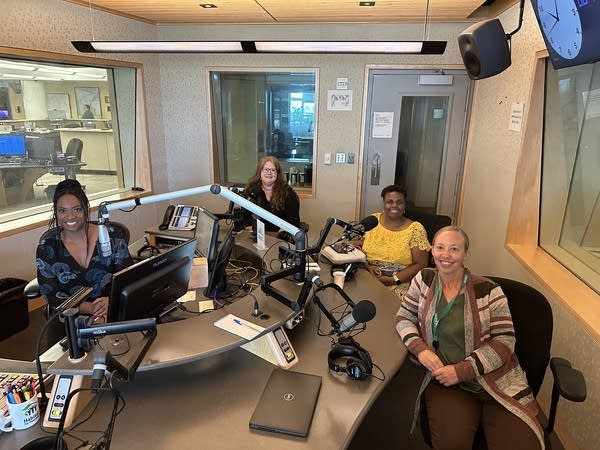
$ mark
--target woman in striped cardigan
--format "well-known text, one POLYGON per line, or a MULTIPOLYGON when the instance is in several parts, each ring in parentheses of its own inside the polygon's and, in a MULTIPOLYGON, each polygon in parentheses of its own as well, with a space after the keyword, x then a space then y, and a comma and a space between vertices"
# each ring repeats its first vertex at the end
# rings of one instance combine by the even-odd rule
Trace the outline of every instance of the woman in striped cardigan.
POLYGON ((438 449, 470 449, 477 429, 482 425, 489 449, 538 449, 544 447, 542 429, 536 418, 538 407, 514 352, 515 341, 513 324, 506 298, 500 287, 489 279, 472 274, 464 266, 469 247, 468 237, 462 229, 452 226, 440 229, 434 237, 432 253, 437 269, 423 269, 413 279, 396 317, 396 328, 407 348, 427 370, 417 399, 416 422, 422 394, 427 408, 433 448, 438 449))

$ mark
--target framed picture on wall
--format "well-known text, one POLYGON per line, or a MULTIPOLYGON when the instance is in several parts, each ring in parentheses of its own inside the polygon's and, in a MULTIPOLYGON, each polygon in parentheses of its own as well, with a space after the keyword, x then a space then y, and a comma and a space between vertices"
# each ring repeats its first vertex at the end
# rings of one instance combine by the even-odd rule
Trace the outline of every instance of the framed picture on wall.
POLYGON ((46 93, 46 99, 48 119, 52 120, 61 119, 71 119, 71 108, 70 103, 69 94, 65 93, 46 93))
POLYGON ((100 91, 98 87, 74 87, 77 107, 78 117, 85 120, 94 119, 101 119, 100 100, 100 91))

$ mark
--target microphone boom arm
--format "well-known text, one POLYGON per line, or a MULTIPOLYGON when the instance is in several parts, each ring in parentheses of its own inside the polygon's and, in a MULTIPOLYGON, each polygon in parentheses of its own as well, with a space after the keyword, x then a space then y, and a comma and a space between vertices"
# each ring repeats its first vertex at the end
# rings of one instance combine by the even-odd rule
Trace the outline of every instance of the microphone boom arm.
POLYGON ((287 232, 294 237, 295 245, 294 263, 292 268, 284 269, 261 279, 261 287, 263 291, 294 310, 299 310, 297 301, 293 301, 289 299, 279 291, 271 286, 269 283, 293 274, 294 281, 301 282, 305 280, 307 243, 305 232, 229 189, 224 188, 217 184, 212 184, 159 194, 113 202, 103 202, 98 209, 98 222, 102 225, 107 224, 109 219, 109 211, 120 209, 132 209, 139 205, 155 203, 184 197, 209 193, 219 195, 253 213, 287 232))

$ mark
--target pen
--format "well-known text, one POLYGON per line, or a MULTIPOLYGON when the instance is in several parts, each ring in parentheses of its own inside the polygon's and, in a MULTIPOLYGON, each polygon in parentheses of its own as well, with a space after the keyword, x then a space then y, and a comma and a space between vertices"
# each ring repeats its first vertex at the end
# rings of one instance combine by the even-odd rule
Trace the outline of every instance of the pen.
POLYGON ((235 318, 233 319, 234 323, 235 323, 239 325, 244 326, 260 333, 261 332, 264 330, 257 327, 251 325, 241 321, 240 319, 235 318))

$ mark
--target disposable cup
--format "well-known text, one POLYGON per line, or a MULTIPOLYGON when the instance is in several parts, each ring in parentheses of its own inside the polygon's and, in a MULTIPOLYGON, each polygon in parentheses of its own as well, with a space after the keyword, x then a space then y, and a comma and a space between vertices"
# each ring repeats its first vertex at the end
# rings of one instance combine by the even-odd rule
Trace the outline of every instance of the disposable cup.
POLYGON ((332 275, 333 277, 333 282, 337 285, 342 289, 344 288, 345 275, 343 271, 334 271, 332 275))
POLYGON ((13 428, 16 430, 20 430, 28 428, 33 425, 39 420, 40 414, 37 397, 36 395, 30 399, 21 403, 15 404, 8 402, 7 405, 12 421, 13 428))

